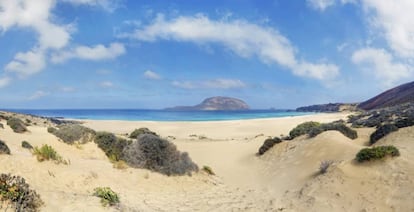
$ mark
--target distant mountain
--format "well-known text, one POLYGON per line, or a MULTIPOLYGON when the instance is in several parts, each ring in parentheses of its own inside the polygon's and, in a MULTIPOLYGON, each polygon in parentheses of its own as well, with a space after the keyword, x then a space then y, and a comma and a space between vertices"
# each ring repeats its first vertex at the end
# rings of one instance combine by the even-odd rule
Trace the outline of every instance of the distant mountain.
POLYGON ((359 108, 366 110, 378 109, 381 108, 393 106, 409 102, 414 102, 414 80, 413 82, 407 83, 388 90, 366 101, 359 104, 358 107, 359 108))
POLYGON ((216 97, 211 97, 206 99, 201 103, 197 105, 193 106, 179 106, 171 108, 166 108, 166 110, 176 110, 180 111, 187 110, 199 110, 204 111, 225 110, 249 110, 250 108, 244 101, 239 99, 228 97, 223 97, 220 96, 216 97))
POLYGON ((300 107, 295 110, 298 112, 334 112, 349 111, 353 111, 356 109, 356 105, 358 104, 340 103, 330 103, 328 104, 323 104, 315 105, 300 107))

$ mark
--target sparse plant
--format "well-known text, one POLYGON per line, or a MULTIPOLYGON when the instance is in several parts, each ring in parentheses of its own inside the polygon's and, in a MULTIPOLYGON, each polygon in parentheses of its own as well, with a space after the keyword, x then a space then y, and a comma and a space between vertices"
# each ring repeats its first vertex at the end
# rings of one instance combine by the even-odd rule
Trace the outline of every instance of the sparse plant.
POLYGON ((46 160, 52 160, 59 164, 60 163, 67 165, 69 162, 65 160, 57 153, 53 147, 46 144, 45 144, 39 148, 38 147, 34 147, 33 152, 34 155, 36 155, 38 161, 41 162, 45 161, 46 160))
POLYGON ((1 140, 0 141, 0 154, 10 154, 10 150, 8 146, 1 140))
POLYGON ((198 169, 197 165, 191 160, 187 153, 183 153, 179 152, 174 144, 166 140, 154 135, 150 134, 141 134, 137 139, 129 145, 125 147, 123 154, 124 154, 124 159, 130 166, 138 168, 144 168, 159 172, 163 174, 170 175, 178 175, 191 174, 192 171, 197 171, 198 169))
POLYGON ((17 133, 22 133, 27 131, 26 125, 24 123, 21 119, 14 117, 7 120, 7 125, 9 125, 12 130, 17 133))
POLYGON ((333 162, 332 160, 324 160, 320 162, 319 171, 320 174, 325 174, 330 166, 334 163, 333 162))
POLYGON ((73 144, 76 141, 80 141, 78 142, 85 143, 90 141, 92 141, 95 135, 95 131, 89 128, 76 124, 68 124, 66 125, 60 126, 58 130, 54 131, 53 134, 59 138, 64 142, 69 144, 73 144))
POLYGON ((208 174, 211 175, 215 175, 215 174, 211 167, 207 166, 203 166, 202 170, 208 174))
POLYGON ((144 134, 150 134, 158 136, 157 135, 156 133, 152 131, 147 128, 138 128, 140 129, 136 129, 130 134, 129 138, 133 138, 136 139, 139 135, 144 134))
POLYGON ((337 121, 337 122, 328 123, 324 124, 321 124, 317 127, 311 129, 308 133, 309 137, 314 137, 323 132, 333 130, 338 131, 347 137, 351 139, 356 139, 358 136, 356 131, 352 129, 347 126, 342 122, 341 121, 337 121))
POLYGON ((6 203, 10 204, 16 212, 24 212, 22 211, 33 212, 38 211, 41 206, 43 205, 43 201, 41 200, 40 195, 35 192, 35 191, 30 189, 29 185, 25 181, 25 179, 19 176, 13 176, 9 174, 0 174, 0 201, 6 201, 6 203))
POLYGON ((1 122, 0 124, 0 128, 4 129, 4 126, 1 122))
POLYGON ((112 206, 116 205, 120 203, 120 200, 117 193, 112 190, 111 188, 107 187, 98 187, 94 189, 94 191, 93 195, 100 198, 101 200, 102 205, 105 207, 108 205, 112 206))
POLYGON ((383 158, 387 156, 396 157, 394 156, 399 156, 400 154, 399 150, 394 146, 390 145, 391 146, 379 146, 371 148, 366 148, 362 149, 357 153, 356 158, 358 162, 361 162, 373 160, 377 160, 383 158))
POLYGON ((95 143, 97 143, 98 147, 102 149, 110 160, 113 161, 117 161, 122 159, 123 157, 123 151, 125 147, 131 143, 132 142, 122 138, 119 138, 112 133, 106 132, 97 132, 95 138, 95 143))
POLYGON ((126 162, 122 160, 118 160, 118 161, 113 162, 113 168, 120 169, 127 169, 128 167, 127 163, 126 162))
POLYGON ((47 130, 48 133, 54 134, 57 130, 56 128, 52 127, 48 127, 47 130))
POLYGON ((22 141, 21 146, 24 148, 31 150, 33 149, 33 147, 30 143, 26 141, 22 141))

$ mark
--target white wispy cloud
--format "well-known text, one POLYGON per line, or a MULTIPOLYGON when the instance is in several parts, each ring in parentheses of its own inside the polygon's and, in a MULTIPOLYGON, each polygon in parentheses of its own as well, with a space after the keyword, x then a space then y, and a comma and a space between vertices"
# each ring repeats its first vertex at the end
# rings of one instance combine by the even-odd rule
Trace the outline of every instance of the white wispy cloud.
POLYGON ((150 70, 148 70, 144 72, 143 76, 147 79, 155 80, 159 80, 163 78, 158 74, 150 70))
POLYGON ((96 45, 91 47, 85 46, 79 46, 73 49, 66 51, 61 51, 56 53, 52 55, 51 61, 54 63, 62 63, 70 59, 76 58, 79 59, 96 61, 106 59, 113 59, 119 56, 124 54, 126 51, 124 45, 121 43, 114 42, 116 43, 112 43, 107 47, 101 44, 96 45))
POLYGON ((208 80, 202 81, 173 81, 172 84, 175 87, 186 89, 197 89, 201 88, 214 89, 237 89, 246 87, 245 83, 238 79, 227 79, 219 78, 217 79, 208 80))
POLYGON ((11 80, 11 78, 7 77, 1 77, 0 80, 0 88, 4 87, 10 84, 11 80))
POLYGON ((108 81, 104 81, 99 84, 99 85, 104 88, 110 88, 114 87, 114 84, 112 82, 108 81))
POLYGON ((18 76, 22 77, 26 77, 32 75, 41 71, 46 65, 44 52, 42 50, 36 49, 35 50, 29 51, 24 53, 20 52, 15 55, 14 59, 5 66, 5 70, 8 72, 13 72, 18 74, 18 76))
POLYGON ((41 91, 43 90, 39 90, 37 91, 28 98, 28 100, 35 100, 46 96, 50 94, 49 92, 41 91))
POLYGON ((117 9, 120 5, 120 0, 61 0, 64 2, 70 3, 76 6, 77 6, 85 5, 95 7, 100 7, 107 11, 112 12, 117 9))
POLYGON ((363 66, 365 70, 369 71, 375 77, 381 80, 383 85, 386 87, 390 87, 400 80, 408 78, 413 77, 413 73, 412 69, 409 65, 402 63, 396 62, 394 57, 390 53, 383 49, 368 48, 364 48, 354 52, 352 56, 352 60, 355 64, 363 66))
POLYGON ((307 77, 322 80, 329 80, 335 77, 339 74, 339 69, 336 65, 328 63, 313 63, 296 59, 296 50, 287 38, 280 34, 276 29, 255 24, 242 20, 213 20, 204 15, 200 14, 193 16, 180 16, 174 19, 166 20, 163 14, 159 14, 151 24, 145 26, 139 27, 132 32, 119 34, 119 37, 136 39, 141 41, 150 42, 154 42, 158 40, 169 40, 185 42, 191 42, 199 44, 212 43, 217 43, 222 45, 235 53, 241 57, 248 58, 254 56, 258 57, 263 63, 275 63, 285 67, 291 70, 293 74, 303 77, 307 77))
POLYGON ((344 4, 351 3, 355 3, 358 1, 356 0, 306 0, 309 6, 316 10, 323 11, 329 7, 333 6, 338 3, 344 4))

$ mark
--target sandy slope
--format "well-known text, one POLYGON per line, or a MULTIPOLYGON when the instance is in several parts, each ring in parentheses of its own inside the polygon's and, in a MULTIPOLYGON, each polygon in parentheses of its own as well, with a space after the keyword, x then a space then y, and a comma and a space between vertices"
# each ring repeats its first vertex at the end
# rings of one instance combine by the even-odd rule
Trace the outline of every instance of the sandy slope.
POLYGON ((147 127, 164 137, 173 136, 172 140, 180 150, 189 152, 190 156, 199 166, 208 165, 216 172, 218 176, 209 176, 201 171, 190 176, 176 177, 167 177, 150 171, 130 168, 125 170, 115 169, 93 142, 79 148, 64 144, 48 133, 45 127, 29 127, 30 133, 20 134, 13 133, 3 120, 6 129, 0 129, 0 138, 11 148, 12 156, 0 155, 0 172, 22 175, 41 196, 45 203, 43 211, 231 211, 414 211, 414 183, 412 177, 414 173, 414 156, 413 152, 414 128, 403 129, 384 138, 378 144, 393 144, 401 150, 401 157, 360 165, 352 161, 355 155, 365 144, 372 129, 358 129, 360 138, 353 141, 336 132, 326 132, 312 139, 301 138, 279 144, 259 158, 255 154, 265 138, 288 133, 290 129, 300 123, 310 120, 328 122, 344 118, 347 114, 321 114, 309 116, 270 119, 212 122, 139 122, 117 121, 88 121, 84 124, 96 130, 104 130, 122 134, 128 133, 138 127, 147 127), (70 160, 70 165, 57 165, 51 162, 40 163, 26 150, 20 147, 22 140, 27 140, 33 145, 50 144, 65 158, 70 160), (99 199, 90 195, 96 186, 108 186, 120 194, 122 205, 118 208, 103 208, 100 204, 99 199), (325 175, 317 175, 318 167, 321 160, 334 160, 334 164, 325 175))

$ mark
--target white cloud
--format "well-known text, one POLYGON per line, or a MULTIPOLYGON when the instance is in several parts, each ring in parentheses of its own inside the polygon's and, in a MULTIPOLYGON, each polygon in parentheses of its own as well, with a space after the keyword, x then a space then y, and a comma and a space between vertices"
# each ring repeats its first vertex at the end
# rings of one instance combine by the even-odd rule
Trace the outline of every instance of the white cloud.
POLYGON ((100 86, 104 88, 109 88, 114 87, 114 84, 112 82, 108 81, 104 81, 100 83, 100 86))
POLYGON ((62 86, 64 87, 60 87, 60 90, 63 92, 68 92, 66 93, 73 92, 76 90, 74 87, 66 86, 62 86))
POLYGON ((352 56, 352 60, 355 64, 360 65, 365 65, 365 69, 371 72, 376 78, 381 80, 383 85, 387 87, 393 86, 401 80, 409 78, 413 76, 413 72, 411 67, 405 64, 396 62, 392 55, 384 49, 366 48, 354 52, 352 56))
POLYGON ((120 5, 119 0, 61 0, 64 2, 70 3, 77 6, 82 5, 84 5, 96 7, 101 7, 105 10, 112 12, 117 9, 120 5))
POLYGON ((36 50, 29 51, 25 53, 17 53, 13 60, 14 61, 12 61, 6 65, 5 70, 9 72, 13 72, 18 74, 21 77, 26 77, 39 72, 46 66, 44 52, 38 49, 36 50))
POLYGON ((367 12, 369 17, 372 21, 372 26, 377 29, 379 28, 384 34, 385 38, 390 46, 399 56, 406 57, 414 57, 414 22, 411 20, 414 20, 414 1, 410 0, 401 0, 397 1, 383 0, 362 0, 367 12))
POLYGON ((106 59, 112 59, 117 57, 125 53, 126 51, 124 45, 120 43, 112 43, 107 47, 105 47, 105 46, 101 44, 90 47, 86 46, 79 46, 74 49, 67 51, 63 51, 53 54, 51 59, 53 63, 61 63, 73 58, 96 61, 106 59))
POLYGON ((1 77, 0 80, 0 88, 7 86, 11 81, 11 78, 7 77, 1 77))
POLYGON ((34 29, 39 35, 38 41, 41 49, 53 48, 58 49, 66 46, 70 39, 69 27, 55 24, 49 19, 52 17, 51 10, 55 5, 55 0, 2 0, 0 3, 0 29, 4 32, 13 26, 22 27, 28 27, 34 29))
POLYGON ((246 87, 246 84, 240 80, 236 79, 224 79, 220 78, 218 79, 209 80, 203 81, 173 81, 172 84, 175 87, 186 89, 195 89, 199 88, 214 89, 235 89, 242 88, 246 87))
POLYGON ((307 3, 312 7, 318 10, 324 11, 327 7, 332 6, 335 4, 335 0, 307 0, 307 3))
POLYGON ((50 94, 50 93, 40 90, 38 91, 37 91, 28 98, 28 100, 35 100, 46 96, 50 94))
POLYGON ((314 64, 306 61, 302 62, 297 61, 295 48, 291 45, 289 40, 274 29, 269 27, 265 27, 250 23, 243 20, 212 20, 205 16, 199 14, 195 16, 182 16, 170 20, 166 20, 163 15, 158 15, 152 24, 138 28, 131 33, 124 33, 119 35, 119 37, 130 38, 148 42, 154 42, 158 40, 167 40, 193 42, 198 44, 215 43, 220 44, 242 57, 246 58, 254 56, 258 57, 263 63, 276 63, 289 69, 295 74, 302 77, 307 77, 322 80, 329 80, 329 77, 335 77, 338 73, 338 68, 333 69, 314 69, 311 71, 303 71, 303 66, 314 66, 331 67, 336 66, 332 64, 314 64), (317 73, 318 70, 322 70, 324 73, 317 73), (326 71, 333 71, 332 73, 326 74, 326 71))
POLYGON ((156 80, 160 80, 162 77, 158 74, 150 70, 148 70, 144 72, 143 76, 147 79, 156 80))

